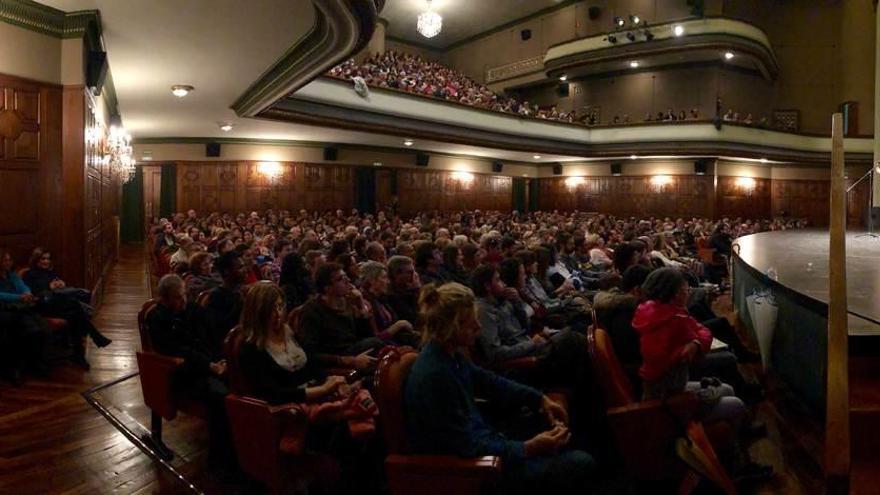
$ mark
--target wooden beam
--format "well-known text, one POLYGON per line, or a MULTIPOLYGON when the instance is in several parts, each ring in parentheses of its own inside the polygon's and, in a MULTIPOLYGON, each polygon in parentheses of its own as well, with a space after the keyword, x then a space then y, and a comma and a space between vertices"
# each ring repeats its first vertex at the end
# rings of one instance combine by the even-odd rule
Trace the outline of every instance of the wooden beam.
POLYGON ((832 115, 832 153, 830 205, 829 295, 827 361, 825 449, 826 494, 845 494, 849 493, 850 465, 849 388, 848 365, 847 298, 846 269, 846 193, 843 139, 843 117, 840 112, 832 115))

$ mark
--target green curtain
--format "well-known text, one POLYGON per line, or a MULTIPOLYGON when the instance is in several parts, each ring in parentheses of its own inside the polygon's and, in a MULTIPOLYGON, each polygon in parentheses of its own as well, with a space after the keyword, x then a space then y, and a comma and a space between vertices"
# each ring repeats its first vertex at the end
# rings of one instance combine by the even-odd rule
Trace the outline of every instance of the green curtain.
POLYGON ((160 195, 160 216, 166 218, 172 217, 176 210, 176 189, 177 185, 176 174, 176 164, 172 163, 170 164, 165 164, 161 166, 161 176, 160 180, 161 184, 160 195))
POLYGON ((529 211, 539 211, 538 192, 538 179, 532 179, 529 183, 529 211))
POLYGON ((512 202, 513 210, 523 213, 527 211, 526 206, 526 180, 521 178, 514 178, 512 182, 512 202))
POLYGON ((143 190, 144 179, 142 167, 136 167, 135 179, 122 185, 122 204, 120 232, 121 242, 142 242, 144 238, 144 213, 143 190))

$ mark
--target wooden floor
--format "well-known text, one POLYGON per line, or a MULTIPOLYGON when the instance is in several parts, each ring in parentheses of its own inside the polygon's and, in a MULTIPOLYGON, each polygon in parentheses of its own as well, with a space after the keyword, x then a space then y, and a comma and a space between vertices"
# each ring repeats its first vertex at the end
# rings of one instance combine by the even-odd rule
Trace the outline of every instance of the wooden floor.
MULTIPOLYGON (((135 315, 150 293, 142 247, 123 245, 119 261, 108 276, 103 303, 95 318, 96 326, 115 341, 110 347, 98 350, 91 343, 87 354, 93 369, 86 373, 66 363, 57 364, 50 378, 43 380, 30 379, 22 388, 14 388, 4 382, 0 383, 0 494, 90 493, 151 493, 174 494, 194 493, 191 489, 142 452, 85 400, 81 394, 86 390, 136 371, 135 353, 139 348, 135 315)), ((770 400, 760 404, 756 415, 768 425, 769 435, 751 446, 750 451, 757 460, 773 464, 779 474, 776 480, 757 489, 753 493, 818 494, 823 492, 821 476, 822 437, 821 424, 779 385, 770 383, 770 400)), ((178 455, 173 464, 188 480, 206 493, 251 492, 220 485, 204 474, 201 463, 205 444, 205 427, 200 421, 182 416, 166 426, 166 442, 178 455)), ((143 405, 138 377, 100 391, 101 399, 134 423, 148 424, 148 412, 143 405)), ((878 461, 854 462, 853 493, 877 493, 878 461)), ((873 375, 880 370, 872 367, 863 374, 873 375)), ((873 384, 867 390, 878 390, 873 384)))
MULTIPOLYGON (((66 363, 57 363, 50 378, 43 380, 29 378, 24 386, 17 389, 4 382, 0 386, 0 494, 90 493, 185 493, 182 486, 158 467, 80 396, 83 391, 136 370, 135 352, 139 347, 136 325, 136 313, 149 295, 143 252, 141 246, 122 246, 119 261, 112 270, 107 281, 103 303, 95 319, 96 326, 114 341, 110 346, 99 350, 90 341, 87 356, 92 365, 91 372, 84 372, 66 363)), ((139 391, 134 396, 140 400, 139 391)))

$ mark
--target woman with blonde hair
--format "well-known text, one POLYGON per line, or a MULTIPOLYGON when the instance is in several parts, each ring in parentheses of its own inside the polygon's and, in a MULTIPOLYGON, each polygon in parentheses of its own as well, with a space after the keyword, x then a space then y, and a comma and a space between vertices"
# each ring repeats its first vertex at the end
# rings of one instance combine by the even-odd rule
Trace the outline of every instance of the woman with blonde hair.
POLYGON ((503 458, 503 478, 501 490, 505 493, 527 493, 537 489, 558 493, 582 493, 588 488, 588 477, 596 464, 590 455, 580 450, 564 450, 571 437, 566 410, 538 390, 507 379, 479 367, 468 359, 463 351, 472 348, 481 325, 477 322, 474 292, 459 283, 448 283, 438 286, 430 284, 422 289, 419 302, 421 314, 424 321, 424 346, 407 379, 404 392, 408 436, 414 451, 421 454, 447 454, 469 457, 495 455, 503 458), (485 420, 476 405, 474 392, 489 398, 502 410, 518 410, 523 406, 543 411, 543 416, 533 416, 533 424, 514 432, 500 432, 485 420))

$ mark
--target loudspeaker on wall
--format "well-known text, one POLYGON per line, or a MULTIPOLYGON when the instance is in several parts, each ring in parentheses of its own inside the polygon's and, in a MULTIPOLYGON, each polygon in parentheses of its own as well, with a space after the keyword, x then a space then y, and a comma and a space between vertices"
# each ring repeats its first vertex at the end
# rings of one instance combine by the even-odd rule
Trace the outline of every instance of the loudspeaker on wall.
POLYGON ((521 33, 521 38, 524 42, 532 38, 532 33, 530 29, 523 29, 525 30, 521 30, 520 35, 521 33))
POLYGON ((563 172, 563 167, 562 163, 557 162, 553 164, 553 174, 556 175, 561 175, 563 172))
POLYGON ((694 162, 694 173, 697 175, 705 175, 708 170, 709 160, 705 159, 699 159, 694 162))
POLYGON ((338 148, 334 147, 325 147, 323 153, 324 161, 336 161, 338 158, 338 148))
POLYGON ((599 18, 601 14, 601 8, 598 6, 592 6, 588 8, 588 16, 590 20, 595 20, 599 18))
POLYGON ((415 163, 417 166, 426 167, 428 166, 430 158, 430 155, 426 153, 417 153, 415 159, 415 163))
POLYGON ((496 173, 501 173, 503 169, 503 163, 499 161, 494 161, 492 164, 492 171, 496 173))
POLYGON ((206 145, 206 153, 205 151, 207 157, 220 157, 221 153, 221 144, 216 142, 207 142, 206 145))
POLYGON ((614 176, 618 176, 622 174, 622 164, 618 162, 619 163, 611 163, 610 166, 611 174, 614 176))

